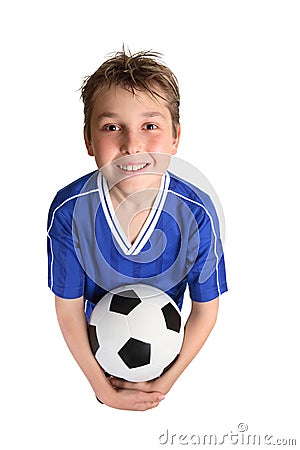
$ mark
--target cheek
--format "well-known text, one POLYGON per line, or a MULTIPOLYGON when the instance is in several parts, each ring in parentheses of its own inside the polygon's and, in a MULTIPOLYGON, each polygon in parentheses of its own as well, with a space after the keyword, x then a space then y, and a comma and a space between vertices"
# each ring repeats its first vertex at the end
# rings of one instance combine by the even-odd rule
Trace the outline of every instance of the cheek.
POLYGON ((174 140, 172 136, 173 135, 165 135, 163 136, 153 137, 149 139, 148 144, 151 149, 151 151, 155 152, 159 152, 163 153, 168 152, 172 149, 174 140))
POLYGON ((116 147, 116 142, 115 142, 111 139, 103 137, 103 138, 95 140, 94 139, 93 145, 95 154, 96 154, 100 157, 106 158, 107 156, 115 151, 116 147))

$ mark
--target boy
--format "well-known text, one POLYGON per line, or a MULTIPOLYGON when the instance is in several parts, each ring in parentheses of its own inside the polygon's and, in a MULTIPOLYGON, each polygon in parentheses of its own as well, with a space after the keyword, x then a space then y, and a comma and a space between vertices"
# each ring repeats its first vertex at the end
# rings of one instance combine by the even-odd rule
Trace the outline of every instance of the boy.
POLYGON ((49 285, 54 294, 58 320, 67 345, 90 383, 98 399, 112 408, 134 410, 146 410, 157 406, 203 345, 216 321, 219 295, 227 290, 224 261, 217 217, 210 199, 200 190, 167 172, 170 157, 176 153, 180 136, 179 111, 179 92, 176 78, 171 71, 160 62, 158 53, 142 52, 129 56, 123 51, 103 63, 95 73, 83 82, 82 97, 84 105, 84 138, 88 153, 95 158, 98 170, 81 178, 58 192, 50 208, 48 226, 49 285), (185 289, 188 284, 193 307, 185 326, 185 335, 181 353, 171 368, 160 378, 145 383, 133 383, 105 376, 91 352, 87 331, 87 322, 96 303, 111 289, 117 286, 141 282, 151 284, 167 292, 181 308, 185 289))

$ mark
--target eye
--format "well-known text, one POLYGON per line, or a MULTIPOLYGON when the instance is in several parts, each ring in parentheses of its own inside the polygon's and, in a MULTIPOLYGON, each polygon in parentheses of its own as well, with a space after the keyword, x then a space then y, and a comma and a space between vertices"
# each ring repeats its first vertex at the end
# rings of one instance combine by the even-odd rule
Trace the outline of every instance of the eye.
POLYGON ((158 128, 157 125, 156 125, 152 123, 149 123, 145 125, 144 128, 144 129, 149 130, 154 130, 158 128))
POLYGON ((120 131, 120 127, 114 124, 108 124, 103 127, 105 131, 113 132, 116 131, 120 131))

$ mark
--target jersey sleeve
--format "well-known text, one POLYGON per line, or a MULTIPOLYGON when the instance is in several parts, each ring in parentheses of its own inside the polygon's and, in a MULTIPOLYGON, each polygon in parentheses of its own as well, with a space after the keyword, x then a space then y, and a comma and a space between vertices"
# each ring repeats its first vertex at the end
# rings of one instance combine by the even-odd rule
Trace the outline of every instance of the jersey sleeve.
MULTIPOLYGON (((192 253, 196 254, 196 258, 188 275, 187 279, 191 300, 199 302, 206 302, 214 299, 227 291, 227 286, 225 266, 223 248, 220 235, 219 223, 217 215, 211 200, 207 198, 205 204, 201 206, 200 211, 196 214, 197 218, 199 237, 197 243, 197 250, 191 249, 192 253)), ((190 239, 192 245, 193 239, 190 239)))
POLYGON ((81 297, 84 293, 85 275, 84 271, 77 257, 75 248, 76 242, 73 236, 72 227, 72 215, 68 209, 64 207, 63 203, 59 204, 57 200, 54 200, 49 211, 48 222, 48 240, 47 244, 48 256, 48 286, 57 296, 68 299, 81 297))

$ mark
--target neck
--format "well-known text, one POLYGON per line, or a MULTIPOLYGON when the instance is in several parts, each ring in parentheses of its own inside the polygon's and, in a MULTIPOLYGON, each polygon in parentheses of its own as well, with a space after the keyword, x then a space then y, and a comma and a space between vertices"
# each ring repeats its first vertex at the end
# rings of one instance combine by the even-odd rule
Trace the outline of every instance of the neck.
POLYGON ((121 186, 115 185, 110 191, 110 195, 113 207, 118 221, 131 243, 134 242, 146 220, 152 208, 160 188, 161 182, 161 175, 157 181, 141 189, 132 192, 124 191, 121 186))
POLYGON ((134 184, 130 184, 130 180, 123 181, 115 185, 111 188, 109 188, 110 196, 115 210, 117 208, 121 205, 126 205, 125 208, 128 208, 129 211, 139 211, 144 208, 148 208, 152 206, 154 202, 161 185, 162 174, 154 177, 149 177, 147 184, 143 183, 136 183, 141 180, 134 179, 134 184))

